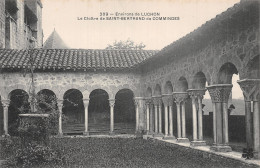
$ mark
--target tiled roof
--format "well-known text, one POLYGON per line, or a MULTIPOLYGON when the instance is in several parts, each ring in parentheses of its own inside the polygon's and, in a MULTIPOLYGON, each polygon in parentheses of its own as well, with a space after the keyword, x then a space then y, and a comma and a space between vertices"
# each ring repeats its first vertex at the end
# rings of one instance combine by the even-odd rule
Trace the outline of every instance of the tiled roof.
POLYGON ((35 70, 45 70, 49 69, 54 70, 72 70, 105 69, 124 69, 131 68, 135 67, 141 63, 146 59, 154 55, 159 51, 151 50, 103 50, 63 49, 37 49, 31 50, 29 55, 29 50, 18 50, 4 49, 0 49, 0 68, 5 69, 21 69, 28 68, 30 63, 30 54, 35 60, 34 65, 35 70))
POLYGON ((54 30, 44 43, 43 48, 46 49, 68 49, 67 45, 66 45, 62 39, 56 31, 55 28, 54 30))

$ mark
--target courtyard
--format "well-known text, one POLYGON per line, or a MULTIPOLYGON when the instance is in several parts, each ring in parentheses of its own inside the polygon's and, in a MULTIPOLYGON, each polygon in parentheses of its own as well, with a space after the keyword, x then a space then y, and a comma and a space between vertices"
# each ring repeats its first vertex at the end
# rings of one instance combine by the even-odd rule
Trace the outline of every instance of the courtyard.
MULTIPOLYGON (((244 163, 239 161, 218 156, 205 157, 203 154, 194 149, 187 148, 152 139, 145 140, 141 138, 137 138, 130 136, 125 136, 125 138, 113 137, 100 137, 76 138, 72 137, 56 138, 51 138, 51 147, 59 151, 61 155, 62 161, 45 165, 39 165, 36 167, 92 167, 90 168, 97 167, 192 167, 196 168, 209 167, 253 167, 257 167, 257 166, 244 163)), ((11 146, 10 153, 15 152, 11 146)))

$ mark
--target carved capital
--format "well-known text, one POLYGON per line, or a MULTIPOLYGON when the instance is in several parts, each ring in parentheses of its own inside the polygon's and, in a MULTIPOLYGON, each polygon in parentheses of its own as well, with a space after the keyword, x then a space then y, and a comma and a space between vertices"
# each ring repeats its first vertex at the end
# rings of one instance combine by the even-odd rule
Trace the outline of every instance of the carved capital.
POLYGON ((176 104, 179 104, 184 101, 188 98, 188 96, 187 92, 173 92, 173 97, 176 104))
POLYGON ((152 103, 152 99, 150 98, 146 98, 145 100, 145 104, 148 106, 152 103))
POLYGON ((115 99, 109 99, 109 103, 110 107, 114 107, 115 103, 115 99))
POLYGON ((173 102, 173 99, 172 94, 164 94, 162 97, 162 101, 165 106, 171 106, 173 102))
POLYGON ((161 96, 156 96, 152 97, 152 99, 154 106, 161 106, 162 102, 162 100, 161 96))
POLYGON ((217 84, 215 85, 211 85, 207 87, 208 90, 211 97, 211 99, 213 103, 218 102, 228 102, 229 96, 231 92, 233 85, 231 84, 217 84))
POLYGON ((257 100, 257 99, 259 95, 259 89, 260 79, 242 79, 244 80, 240 80, 236 82, 240 85, 241 90, 242 90, 244 95, 245 101, 250 101, 257 100))
POLYGON ((188 89, 187 91, 189 96, 193 99, 200 98, 198 99, 203 99, 204 94, 205 96, 206 89, 188 89))
POLYGON ((8 108, 10 104, 10 100, 8 99, 4 99, 6 100, 2 100, 2 104, 4 108, 8 108))
POLYGON ((63 100, 57 100, 57 105, 60 110, 62 110, 63 104, 63 100))
POLYGON ((89 104, 89 99, 83 99, 83 103, 85 108, 87 108, 89 104))

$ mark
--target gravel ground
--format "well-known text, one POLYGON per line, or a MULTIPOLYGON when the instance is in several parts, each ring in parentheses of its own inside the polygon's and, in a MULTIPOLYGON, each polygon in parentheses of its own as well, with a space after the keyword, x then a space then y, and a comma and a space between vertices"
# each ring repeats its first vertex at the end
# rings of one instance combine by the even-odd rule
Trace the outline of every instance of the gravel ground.
POLYGON ((62 138, 58 139, 52 139, 52 147, 62 150, 67 162, 62 165, 49 165, 44 167, 117 167, 123 168, 128 167, 165 167, 184 167, 200 168, 204 167, 207 168, 214 167, 218 168, 223 167, 232 167, 236 168, 243 167, 255 167, 253 166, 244 164, 238 161, 218 157, 208 158, 203 158, 202 154, 199 153, 192 149, 181 147, 176 145, 154 140, 147 140, 132 138, 62 138))

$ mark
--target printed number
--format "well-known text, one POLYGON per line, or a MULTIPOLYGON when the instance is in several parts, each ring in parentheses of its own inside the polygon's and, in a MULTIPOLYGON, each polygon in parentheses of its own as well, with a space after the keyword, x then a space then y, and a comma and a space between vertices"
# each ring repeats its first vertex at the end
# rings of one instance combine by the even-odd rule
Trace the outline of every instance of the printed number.
POLYGON ((108 12, 100 12, 100 16, 108 16, 108 12))

